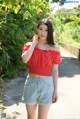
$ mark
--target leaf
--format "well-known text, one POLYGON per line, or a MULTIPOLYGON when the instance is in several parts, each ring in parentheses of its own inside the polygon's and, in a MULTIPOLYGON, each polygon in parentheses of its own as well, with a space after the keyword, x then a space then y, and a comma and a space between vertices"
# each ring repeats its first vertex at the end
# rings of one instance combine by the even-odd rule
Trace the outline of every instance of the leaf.
POLYGON ((12 4, 8 4, 7 6, 8 8, 12 8, 12 4))
POLYGON ((4 0, 4 1, 7 5, 9 2, 9 0, 4 0))
POLYGON ((42 10, 39 8, 37 10, 37 14, 39 14, 42 10))
POLYGON ((14 9, 14 13, 17 14, 20 9, 20 5, 17 5, 14 9))
POLYGON ((28 17, 30 13, 27 11, 23 14, 23 20, 28 18, 28 17))

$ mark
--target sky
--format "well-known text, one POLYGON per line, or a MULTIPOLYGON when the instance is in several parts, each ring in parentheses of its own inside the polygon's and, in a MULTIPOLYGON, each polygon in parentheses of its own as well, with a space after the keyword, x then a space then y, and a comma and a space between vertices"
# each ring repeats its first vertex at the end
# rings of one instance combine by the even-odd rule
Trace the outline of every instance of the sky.
POLYGON ((66 0, 65 4, 64 2, 64 7, 70 9, 68 8, 72 8, 78 6, 80 4, 80 0, 66 0))
POLYGON ((80 0, 66 0, 66 1, 62 7, 60 6, 59 5, 58 3, 53 3, 52 2, 51 7, 53 11, 54 14, 58 9, 62 9, 60 8, 64 7, 62 8, 71 9, 78 6, 80 4, 80 0))

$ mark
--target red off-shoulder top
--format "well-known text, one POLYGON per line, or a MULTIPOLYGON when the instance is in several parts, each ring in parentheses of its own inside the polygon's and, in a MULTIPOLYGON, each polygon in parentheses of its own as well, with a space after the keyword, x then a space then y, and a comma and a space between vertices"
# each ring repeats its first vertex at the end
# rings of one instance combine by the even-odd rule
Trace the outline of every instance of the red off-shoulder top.
MULTIPOLYGON (((30 73, 46 76, 50 76, 51 74, 50 75, 51 69, 53 64, 60 64, 62 60, 61 58, 60 51, 46 50, 39 49, 38 47, 35 47, 33 53, 31 57, 27 63, 29 67, 29 73, 30 73)), ((22 51, 22 54, 29 49, 30 45, 27 45, 25 43, 22 51)))

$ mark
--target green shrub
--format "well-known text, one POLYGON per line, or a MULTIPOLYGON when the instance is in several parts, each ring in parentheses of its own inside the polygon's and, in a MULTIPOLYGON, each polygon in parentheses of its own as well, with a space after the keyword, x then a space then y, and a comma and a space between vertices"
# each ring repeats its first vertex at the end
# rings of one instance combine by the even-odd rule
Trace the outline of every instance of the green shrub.
POLYGON ((60 10, 54 14, 53 18, 52 16, 53 25, 55 30, 56 38, 57 42, 61 42, 70 44, 75 46, 80 47, 80 4, 78 7, 70 10, 64 10, 66 9, 60 10))
POLYGON ((49 7, 49 3, 48 3, 45 1, 43 2, 40 0, 35 1, 37 0, 28 1, 24 0, 25 1, 17 0, 19 1, 13 0, 15 1, 9 0, 5 0, 3 1, 1 0, 0 7, 0 76, 4 78, 4 77, 8 77, 11 78, 17 75, 17 71, 20 70, 25 69, 26 67, 26 65, 22 62, 21 55, 22 50, 23 46, 23 44, 29 41, 31 41, 31 39, 35 33, 36 28, 37 26, 38 21, 44 17, 47 17, 50 11, 49 7))

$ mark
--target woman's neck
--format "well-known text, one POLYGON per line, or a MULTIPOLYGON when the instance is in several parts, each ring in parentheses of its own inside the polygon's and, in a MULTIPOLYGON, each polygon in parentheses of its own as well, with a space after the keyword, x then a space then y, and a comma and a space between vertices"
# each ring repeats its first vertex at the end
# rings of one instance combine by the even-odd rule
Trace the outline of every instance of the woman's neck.
POLYGON ((38 48, 43 50, 47 49, 47 43, 41 43, 43 42, 37 44, 37 46, 38 48))
POLYGON ((45 40, 39 40, 38 44, 41 45, 46 45, 47 43, 47 41, 45 40))

